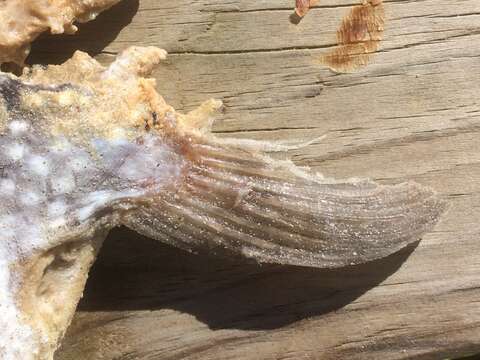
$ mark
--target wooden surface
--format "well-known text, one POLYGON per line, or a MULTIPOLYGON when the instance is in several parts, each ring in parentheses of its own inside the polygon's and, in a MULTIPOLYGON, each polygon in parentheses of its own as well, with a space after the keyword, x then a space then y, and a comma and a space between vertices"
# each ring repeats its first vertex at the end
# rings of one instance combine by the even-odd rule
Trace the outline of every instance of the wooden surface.
POLYGON ((463 356, 480 351, 480 2, 476 0, 393 0, 385 2, 386 28, 380 49, 369 66, 352 74, 336 74, 318 63, 318 58, 335 44, 335 31, 354 0, 323 0, 297 26, 289 22, 293 0, 140 0, 127 0, 84 27, 76 37, 44 38, 35 44, 31 62, 60 62, 77 49, 85 49, 107 63, 117 51, 131 45, 158 45, 172 53, 156 73, 159 91, 178 109, 189 110, 211 96, 223 99, 227 110, 214 129, 223 136, 304 141, 326 134, 326 139, 290 154, 294 161, 335 177, 369 177, 388 183, 412 179, 435 188, 448 200, 450 209, 433 232, 426 235, 419 245, 376 263, 334 271, 254 265, 241 260, 197 257, 121 230, 112 233, 91 275, 85 297, 56 359, 392 359, 407 358, 434 359, 463 356))

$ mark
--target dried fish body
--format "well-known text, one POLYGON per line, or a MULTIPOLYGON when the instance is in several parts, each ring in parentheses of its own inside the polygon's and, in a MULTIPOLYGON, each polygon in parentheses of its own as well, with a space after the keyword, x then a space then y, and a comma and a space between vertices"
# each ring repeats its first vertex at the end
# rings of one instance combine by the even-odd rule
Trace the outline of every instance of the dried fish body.
POLYGON ((42 32, 49 31, 53 34, 70 33, 75 33, 78 28, 74 25, 74 21, 85 22, 92 20, 102 11, 117 3, 120 0, 5 0, 0 2, 0 63, 10 62, 14 62, 22 65, 28 55, 30 48, 30 43, 38 37, 42 32))
POLYGON ((236 253, 263 262, 319 267, 336 267, 366 262, 386 256, 417 240, 435 224, 445 206, 433 191, 414 183, 391 186, 381 186, 369 181, 333 182, 303 171, 288 162, 274 161, 262 152, 269 144, 217 138, 209 132, 213 112, 222 105, 219 101, 209 100, 197 110, 185 115, 177 112, 155 92, 155 80, 144 78, 166 54, 157 48, 130 48, 106 69, 81 51, 62 66, 34 67, 25 71, 21 78, 0 73, 0 161, 3 170, 0 186, 2 213, 0 220, 0 329, 0 353, 2 359, 51 359, 72 317, 86 280, 88 271, 106 234, 113 226, 124 225, 150 237, 193 252, 236 253))

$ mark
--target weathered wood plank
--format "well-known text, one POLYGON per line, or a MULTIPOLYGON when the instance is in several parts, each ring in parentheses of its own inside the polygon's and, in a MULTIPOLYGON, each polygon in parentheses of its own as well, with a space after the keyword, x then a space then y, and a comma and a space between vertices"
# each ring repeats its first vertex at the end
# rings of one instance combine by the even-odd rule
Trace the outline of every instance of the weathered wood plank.
POLYGON ((436 358, 464 355, 480 351, 480 221, 480 100, 480 3, 476 0, 387 1, 385 41, 369 66, 353 74, 335 74, 318 64, 318 58, 335 44, 335 30, 355 0, 323 0, 297 26, 289 23, 293 0, 209 0, 189 1, 143 0, 139 3, 127 0, 91 24, 85 24, 77 38, 42 39, 35 45, 32 61, 62 61, 78 48, 97 54, 100 60, 108 62, 113 54, 132 44, 164 46, 172 55, 155 73, 160 91, 177 108, 188 111, 210 96, 225 100, 227 112, 214 129, 223 136, 304 141, 326 134, 326 139, 290 154, 296 162, 335 177, 365 176, 388 183, 412 179, 435 188, 450 202, 449 211, 433 232, 427 235, 417 247, 376 263, 335 271, 257 266, 239 260, 205 259, 189 255, 123 231, 113 232, 95 269, 86 295, 57 359, 239 359, 436 358))

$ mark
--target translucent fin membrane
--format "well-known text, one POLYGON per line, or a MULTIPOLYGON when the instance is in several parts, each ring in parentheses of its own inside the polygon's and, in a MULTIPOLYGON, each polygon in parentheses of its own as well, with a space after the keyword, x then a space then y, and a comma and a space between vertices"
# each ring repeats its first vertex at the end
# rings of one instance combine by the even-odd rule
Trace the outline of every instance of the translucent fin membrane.
POLYGON ((343 183, 326 183, 312 176, 301 177, 293 168, 263 156, 232 146, 219 145, 215 140, 200 139, 191 146, 195 158, 181 188, 162 194, 157 200, 125 219, 126 225, 143 234, 193 252, 208 249, 213 252, 226 249, 263 262, 318 267, 337 267, 365 262, 384 257, 416 241, 435 224, 445 205, 431 190, 414 183, 406 183, 394 186, 382 186, 371 182, 343 183))

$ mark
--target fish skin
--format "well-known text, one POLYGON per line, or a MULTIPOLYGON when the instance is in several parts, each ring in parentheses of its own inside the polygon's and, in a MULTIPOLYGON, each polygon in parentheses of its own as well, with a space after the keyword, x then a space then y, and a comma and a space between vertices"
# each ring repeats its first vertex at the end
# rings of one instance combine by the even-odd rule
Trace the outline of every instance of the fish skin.
POLYGON ((77 31, 76 21, 85 22, 92 20, 101 12, 119 2, 120 0, 5 0, 0 3, 0 64, 8 62, 12 62, 22 66, 30 51, 30 44, 43 32, 49 31, 53 34, 59 34, 63 33, 72 34, 77 31))
POLYGON ((445 203, 431 190, 412 182, 391 186, 382 186, 370 181, 333 181, 296 167, 290 162, 273 160, 262 150, 276 147, 270 143, 216 138, 210 131, 213 116, 221 107, 221 101, 210 100, 188 115, 177 112, 155 91, 155 80, 145 78, 167 54, 158 48, 131 47, 124 52, 106 69, 85 53, 79 52, 63 65, 26 69, 21 77, 0 72, 0 163, 1 167, 0 190, 2 213, 0 219, 0 314, 0 359, 51 360, 72 318, 87 278, 88 272, 110 228, 123 225, 157 240, 197 253, 239 254, 260 262, 324 268, 332 268, 362 263, 387 256, 416 241, 434 226, 445 208, 445 203))

